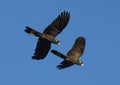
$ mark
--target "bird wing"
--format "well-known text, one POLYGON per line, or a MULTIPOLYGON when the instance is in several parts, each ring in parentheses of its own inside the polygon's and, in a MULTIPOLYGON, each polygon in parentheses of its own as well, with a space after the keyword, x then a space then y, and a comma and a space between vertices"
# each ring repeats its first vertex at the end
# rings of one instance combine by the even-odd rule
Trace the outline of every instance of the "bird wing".
POLYGON ((58 69, 62 69, 72 66, 74 64, 72 62, 64 60, 64 61, 61 62, 60 65, 57 66, 58 69))
POLYGON ((67 53, 68 57, 70 56, 74 56, 72 57, 76 58, 76 60, 80 57, 81 57, 84 51, 85 47, 85 38, 83 37, 78 37, 75 41, 73 46, 71 50, 67 53))
POLYGON ((65 28, 69 21, 70 17, 70 13, 65 11, 63 12, 59 15, 58 16, 53 22, 49 25, 48 26, 44 31, 43 33, 46 34, 50 35, 54 37, 55 37, 61 32, 63 32, 61 31, 65 28))
POLYGON ((41 60, 39 59, 44 59, 48 53, 51 47, 51 43, 45 39, 39 38, 36 46, 34 56, 33 54, 32 59, 41 60))
POLYGON ((58 56, 63 59, 65 60, 61 62, 60 65, 57 66, 58 69, 63 69, 72 65, 73 65, 73 63, 69 61, 66 61, 65 58, 67 58, 65 55, 55 50, 51 50, 52 53, 58 56))

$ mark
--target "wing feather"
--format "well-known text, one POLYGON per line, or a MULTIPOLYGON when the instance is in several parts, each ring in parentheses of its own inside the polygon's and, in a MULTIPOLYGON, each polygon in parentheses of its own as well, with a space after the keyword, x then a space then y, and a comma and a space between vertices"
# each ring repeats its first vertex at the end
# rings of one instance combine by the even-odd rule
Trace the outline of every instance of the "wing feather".
POLYGON ((39 59, 44 59, 48 53, 51 47, 51 43, 48 41, 44 39, 40 38, 39 38, 36 46, 34 56, 33 54, 32 59, 41 60, 39 59))
POLYGON ((64 61, 61 62, 60 65, 57 66, 58 69, 62 69, 72 66, 74 64, 72 62, 64 60, 64 61))
POLYGON ((75 41, 73 46, 71 50, 66 54, 69 56, 73 56, 77 59, 82 56, 83 53, 85 48, 85 38, 83 37, 78 37, 75 41))
POLYGON ((52 35, 54 37, 55 37, 61 32, 63 32, 61 31, 65 28, 69 21, 70 17, 70 13, 65 11, 63 12, 59 15, 58 16, 49 26, 45 29, 43 33, 45 34, 52 35))

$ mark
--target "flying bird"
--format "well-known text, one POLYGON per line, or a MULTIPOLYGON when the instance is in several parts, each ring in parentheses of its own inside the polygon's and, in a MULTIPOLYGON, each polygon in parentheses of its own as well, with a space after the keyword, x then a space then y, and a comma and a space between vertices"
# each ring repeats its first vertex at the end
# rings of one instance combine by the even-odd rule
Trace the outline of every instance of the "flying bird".
POLYGON ((67 25, 69 21, 70 17, 70 13, 66 11, 62 12, 61 13, 61 14, 57 16, 57 17, 56 19, 52 21, 52 23, 45 28, 43 32, 43 33, 37 31, 27 26, 26 27, 25 32, 34 36, 38 37, 37 45, 36 46, 34 56, 33 54, 32 59, 38 60, 43 59, 47 56, 48 53, 51 48, 51 43, 53 43, 59 45, 60 43, 60 41, 54 38, 58 35, 58 34, 62 32, 63 30, 67 25))
POLYGON ((65 55, 55 50, 51 50, 52 53, 58 56, 64 60, 60 63, 61 64, 56 67, 59 69, 63 69, 71 66, 75 64, 82 66, 83 66, 83 62, 80 60, 79 59, 83 54, 84 53, 85 45, 86 41, 84 37, 78 37, 75 41, 73 47, 68 51, 67 55, 65 55))

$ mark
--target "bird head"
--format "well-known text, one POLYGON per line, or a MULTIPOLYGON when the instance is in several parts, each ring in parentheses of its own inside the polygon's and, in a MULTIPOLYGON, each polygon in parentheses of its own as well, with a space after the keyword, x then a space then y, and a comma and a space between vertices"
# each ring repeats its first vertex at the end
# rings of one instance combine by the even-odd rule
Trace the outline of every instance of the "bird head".
POLYGON ((53 38, 52 43, 59 45, 60 45, 60 41, 56 39, 54 39, 53 38))
POLYGON ((78 64, 81 66, 84 66, 83 62, 81 61, 80 60, 78 64))

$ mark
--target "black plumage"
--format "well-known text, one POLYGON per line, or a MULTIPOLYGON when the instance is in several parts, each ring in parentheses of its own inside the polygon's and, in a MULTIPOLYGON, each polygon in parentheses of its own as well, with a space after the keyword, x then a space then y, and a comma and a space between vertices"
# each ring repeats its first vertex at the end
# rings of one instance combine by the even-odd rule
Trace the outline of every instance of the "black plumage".
POLYGON ((26 27, 25 32, 26 32, 37 37, 39 37, 38 41, 36 46, 34 56, 33 54, 32 59, 41 60, 39 59, 44 59, 48 53, 51 47, 51 43, 58 44, 60 44, 60 41, 54 38, 60 33, 61 33, 68 23, 70 18, 70 13, 66 11, 63 12, 62 11, 60 15, 58 15, 58 16, 49 26, 48 24, 48 28, 47 26, 44 31, 42 32, 44 33, 41 33, 27 26, 26 27))
POLYGON ((73 47, 68 51, 67 55, 65 55, 55 50, 52 50, 51 52, 56 55, 63 59, 65 59, 60 63, 61 64, 57 66, 58 69, 62 69, 72 66, 74 64, 76 64, 82 66, 83 64, 84 63, 80 60, 79 59, 83 54, 84 53, 85 45, 86 42, 84 37, 78 37, 75 41, 73 47))

